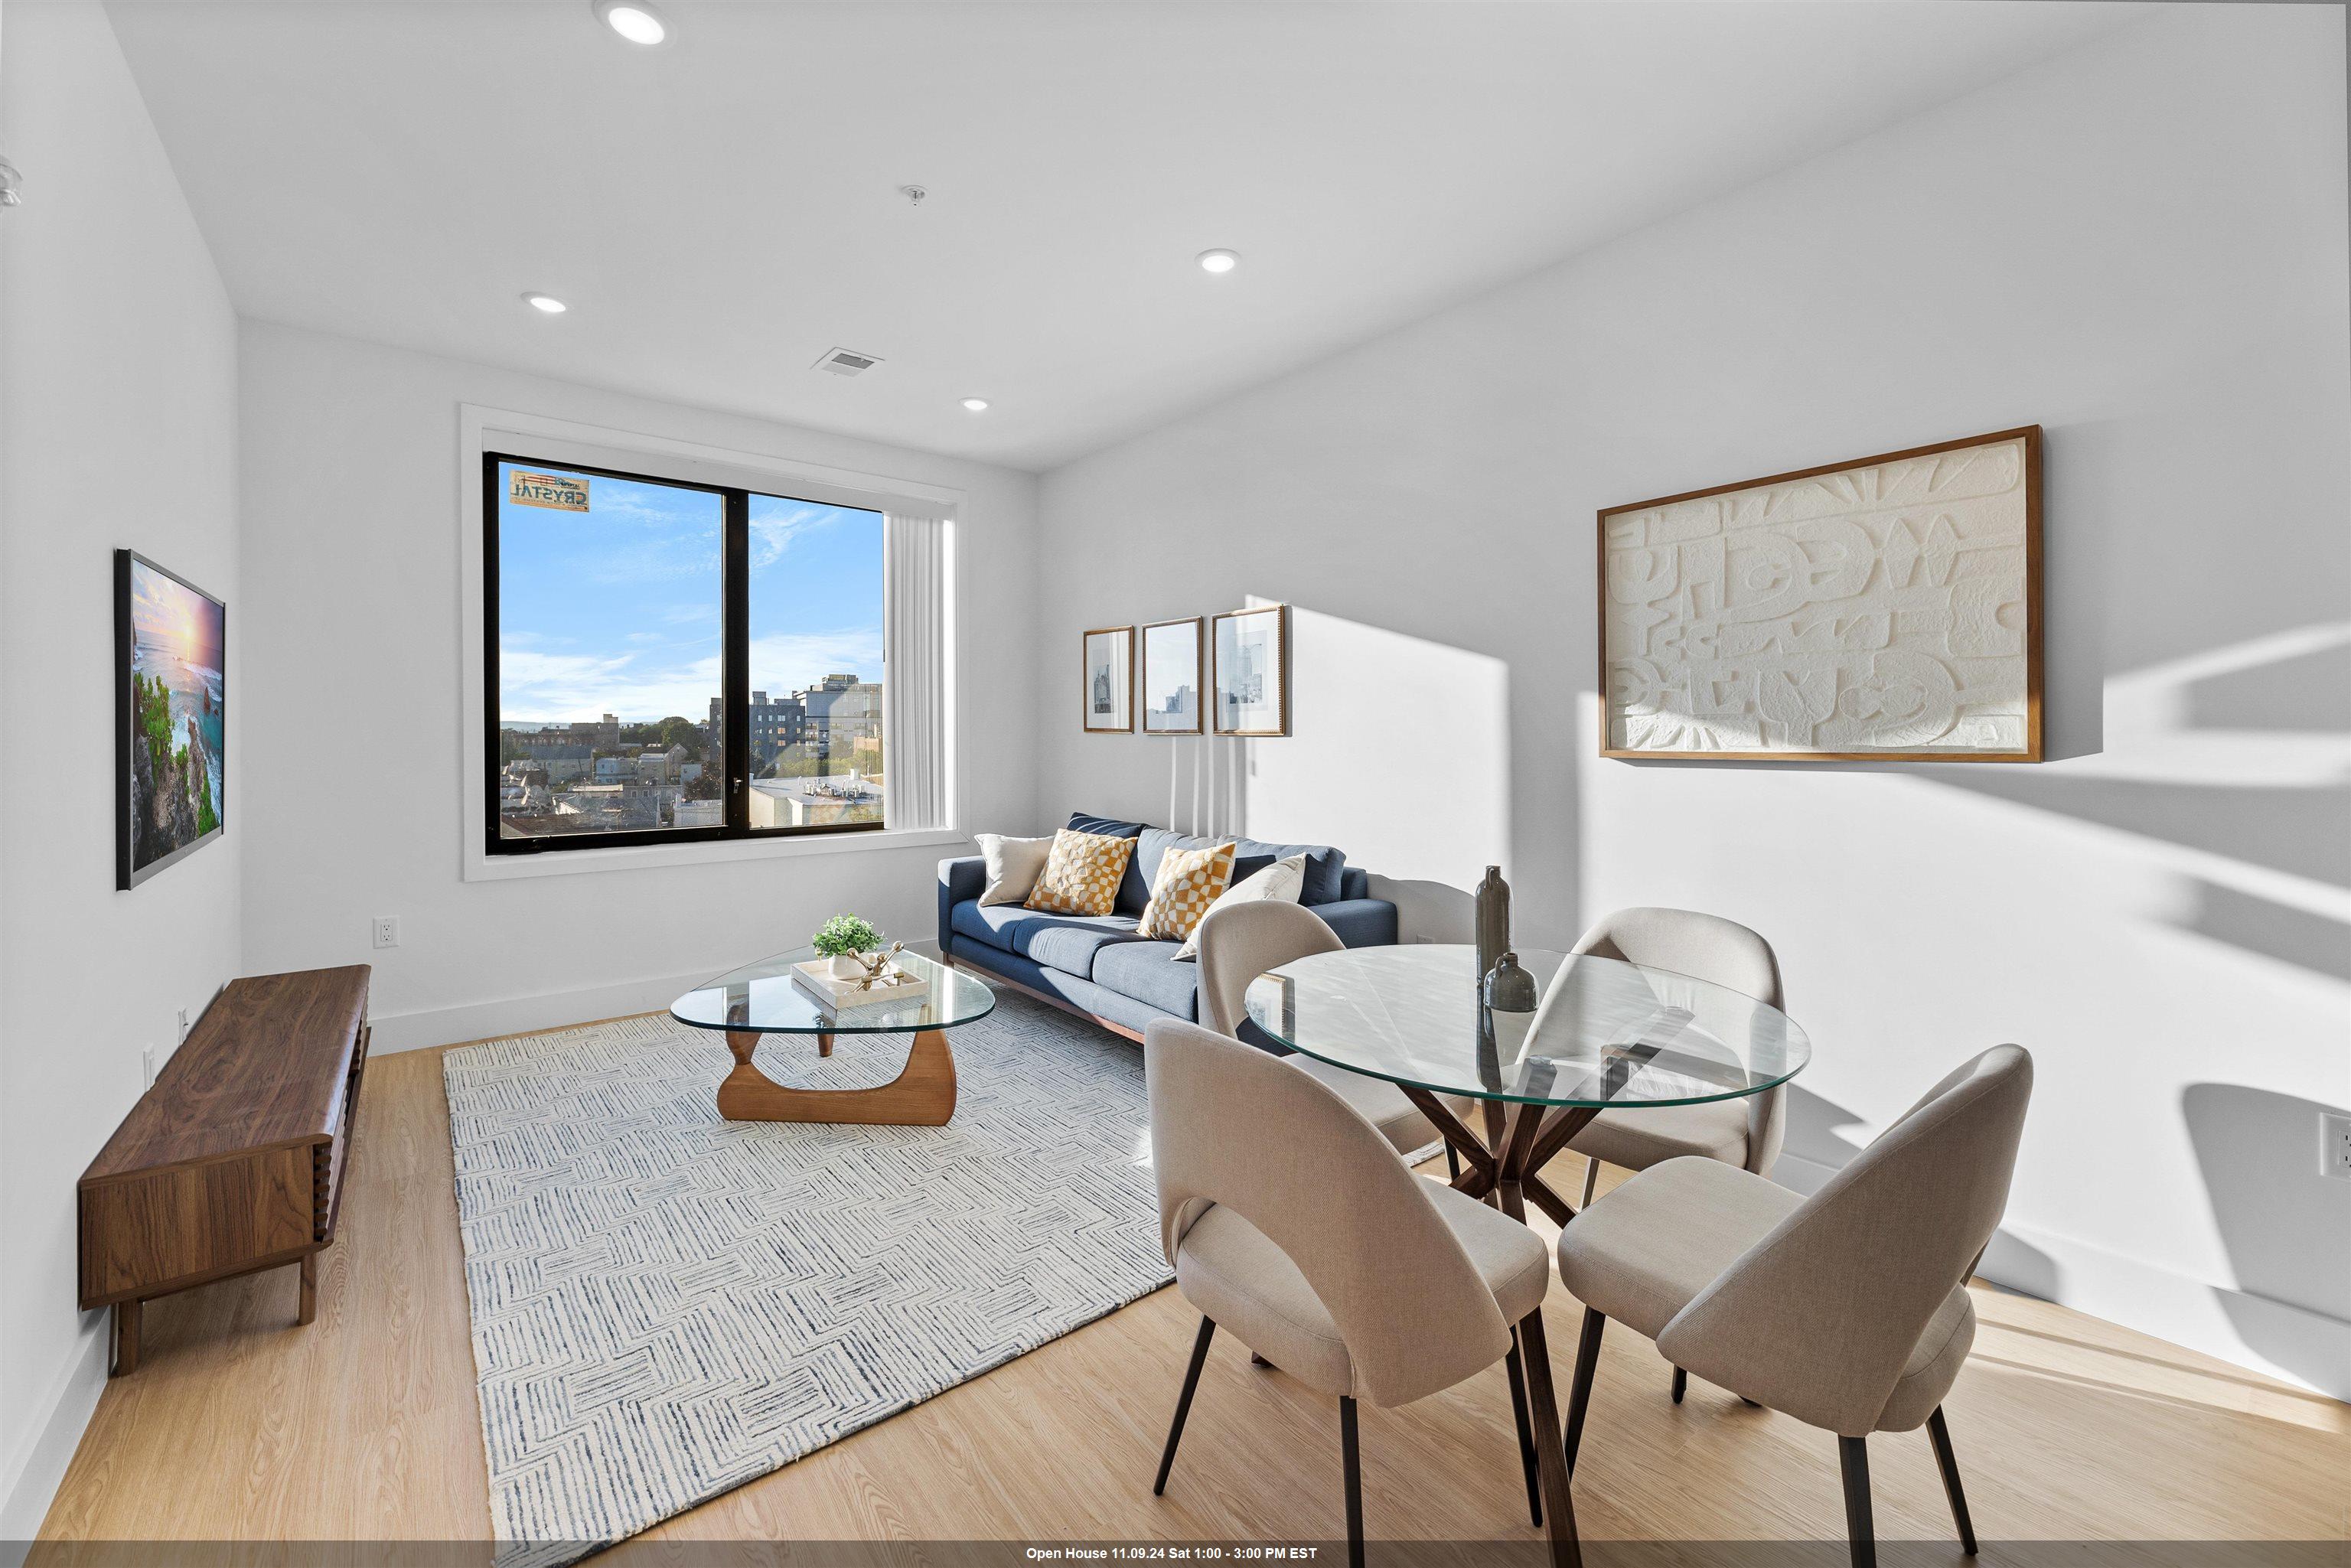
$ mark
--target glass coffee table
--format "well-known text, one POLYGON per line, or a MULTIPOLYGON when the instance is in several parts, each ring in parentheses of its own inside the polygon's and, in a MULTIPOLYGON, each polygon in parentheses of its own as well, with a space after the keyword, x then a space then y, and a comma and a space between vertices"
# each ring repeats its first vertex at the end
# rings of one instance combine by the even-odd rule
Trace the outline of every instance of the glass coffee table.
POLYGON ((724 1032, 736 1064, 716 1091, 718 1113, 729 1120, 941 1126, 951 1119, 956 1100, 956 1072, 945 1031, 987 1016, 996 1003, 991 988, 968 974, 911 953, 898 954, 898 965, 929 983, 925 995, 909 1000, 881 1000, 836 1009, 810 994, 792 979, 793 966, 816 959, 812 947, 771 956, 714 978, 676 999, 670 1015, 689 1027, 724 1032), (831 1057, 838 1038, 913 1034, 904 1070, 889 1083, 857 1089, 806 1088, 779 1083, 753 1063, 759 1038, 770 1034, 813 1037, 820 1056, 831 1057))

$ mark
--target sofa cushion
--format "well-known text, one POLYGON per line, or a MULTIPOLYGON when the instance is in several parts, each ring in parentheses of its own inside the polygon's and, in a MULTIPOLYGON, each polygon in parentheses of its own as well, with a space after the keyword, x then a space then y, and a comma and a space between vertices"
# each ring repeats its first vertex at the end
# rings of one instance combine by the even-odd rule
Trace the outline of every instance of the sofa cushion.
POLYGON ((960 954, 957 964, 1007 978, 1049 997, 1058 998, 1084 1012, 1139 1032, 1162 1013, 1156 1009, 1067 972, 1040 966, 1031 960, 1001 949, 971 944, 960 954))
POLYGON ((1098 949, 1090 978, 1096 984, 1186 1020, 1195 1018, 1197 965, 1174 961, 1180 944, 1171 941, 1126 941, 1098 949))
MULTIPOLYGON (((1237 883, 1277 860, 1298 853, 1306 856, 1306 871, 1299 902, 1312 906, 1342 899, 1345 858, 1343 852, 1328 845, 1273 844, 1244 838, 1235 841, 1235 863, 1231 880, 1237 883)), ((1155 883, 1161 859, 1170 848, 1196 849, 1226 841, 1184 835, 1155 828, 1143 828, 1133 863, 1145 888, 1155 883)))
MULTIPOLYGON (((1131 855, 1119 887, 1115 908, 1117 913, 1139 916, 1148 901, 1151 884, 1139 866, 1139 857, 1131 855)), ((1072 811, 1067 827, 1076 831, 1113 837, 1136 838, 1147 830, 1144 823, 1102 817, 1081 811, 1072 811)))
POLYGON ((1089 976, 1097 950, 1105 945, 1133 939, 1135 923, 1132 917, 1120 915, 1083 916, 1040 913, 1018 905, 983 905, 969 901, 956 905, 951 915, 951 928, 958 936, 1030 958, 1038 963, 1082 977, 1089 976))
POLYGON ((1028 908, 1044 912, 1093 916, 1114 914, 1121 880, 1132 861, 1136 840, 1064 830, 1055 834, 1045 865, 1025 902, 1028 908))

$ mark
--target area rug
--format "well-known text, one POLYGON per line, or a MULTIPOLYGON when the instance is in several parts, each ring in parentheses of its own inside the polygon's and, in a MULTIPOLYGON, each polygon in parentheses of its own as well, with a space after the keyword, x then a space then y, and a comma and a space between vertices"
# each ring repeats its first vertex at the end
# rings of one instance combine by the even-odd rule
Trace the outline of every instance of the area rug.
MULTIPOLYGON (((938 1129, 726 1123, 716 1115, 713 1089, 732 1063, 722 1037, 652 1016, 451 1051, 444 1058, 493 1522, 503 1568, 568 1563, 981 1374, 1152 1291, 1172 1278, 1160 1251, 1139 1048, 1025 998, 1004 995, 992 1016, 951 1032, 960 1092, 953 1122, 938 1129)), ((771 1038, 759 1050, 762 1069, 795 1083, 845 1088, 888 1081, 904 1063, 904 1037, 844 1038, 828 1062, 807 1041, 771 1038)))

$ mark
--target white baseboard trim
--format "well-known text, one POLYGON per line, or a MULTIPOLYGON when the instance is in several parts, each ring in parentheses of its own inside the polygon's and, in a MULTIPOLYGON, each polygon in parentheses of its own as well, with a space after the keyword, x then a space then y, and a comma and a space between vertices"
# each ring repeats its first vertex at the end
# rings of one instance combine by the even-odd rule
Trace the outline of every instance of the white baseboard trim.
MULTIPOLYGON (((686 974, 650 977, 580 989, 500 998, 371 1017, 371 1053, 374 1055, 465 1042, 512 1034, 555 1029, 611 1018, 665 1009, 684 992, 710 978, 714 970, 704 969, 686 974)), ((936 956, 935 939, 908 942, 907 948, 926 956, 936 956)))
POLYGON ((50 1393, 46 1413, 39 1420, 0 1497, 0 1568, 20 1568, 57 1493, 107 1383, 107 1314, 91 1314, 78 1344, 50 1393))
MULTIPOLYGON (((1979 1277, 2009 1291, 2053 1301, 2338 1400, 2351 1403, 2351 1320, 2175 1272, 2080 1240, 2022 1225, 2004 1225, 1985 1255, 1979 1277)), ((1833 1173, 1832 1166, 1785 1153, 1773 1169, 1774 1179, 1796 1191, 1810 1193, 1833 1173)))

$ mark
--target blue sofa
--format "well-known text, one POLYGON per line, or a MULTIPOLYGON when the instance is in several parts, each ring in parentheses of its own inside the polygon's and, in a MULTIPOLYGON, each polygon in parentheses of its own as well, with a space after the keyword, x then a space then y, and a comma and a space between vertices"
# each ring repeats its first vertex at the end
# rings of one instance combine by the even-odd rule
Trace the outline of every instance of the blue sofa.
MULTIPOLYGON (((1136 840, 1112 915, 1079 916, 1042 913, 1017 905, 982 906, 977 902, 986 883, 985 861, 977 856, 944 860, 938 867, 937 937, 941 956, 955 966, 976 969, 1138 1040, 1150 1019, 1165 1015, 1197 1020, 1197 964, 1174 959, 1181 943, 1141 939, 1135 930, 1161 860, 1168 849, 1224 841, 1182 835, 1140 823, 1074 813, 1068 825, 1074 830, 1136 840)), ((1390 945, 1397 940, 1398 918, 1395 904, 1370 896, 1368 873, 1346 865, 1343 852, 1331 846, 1265 843, 1237 840, 1235 882, 1280 858, 1303 853, 1309 857, 1300 903, 1313 908, 1348 946, 1390 945)))

